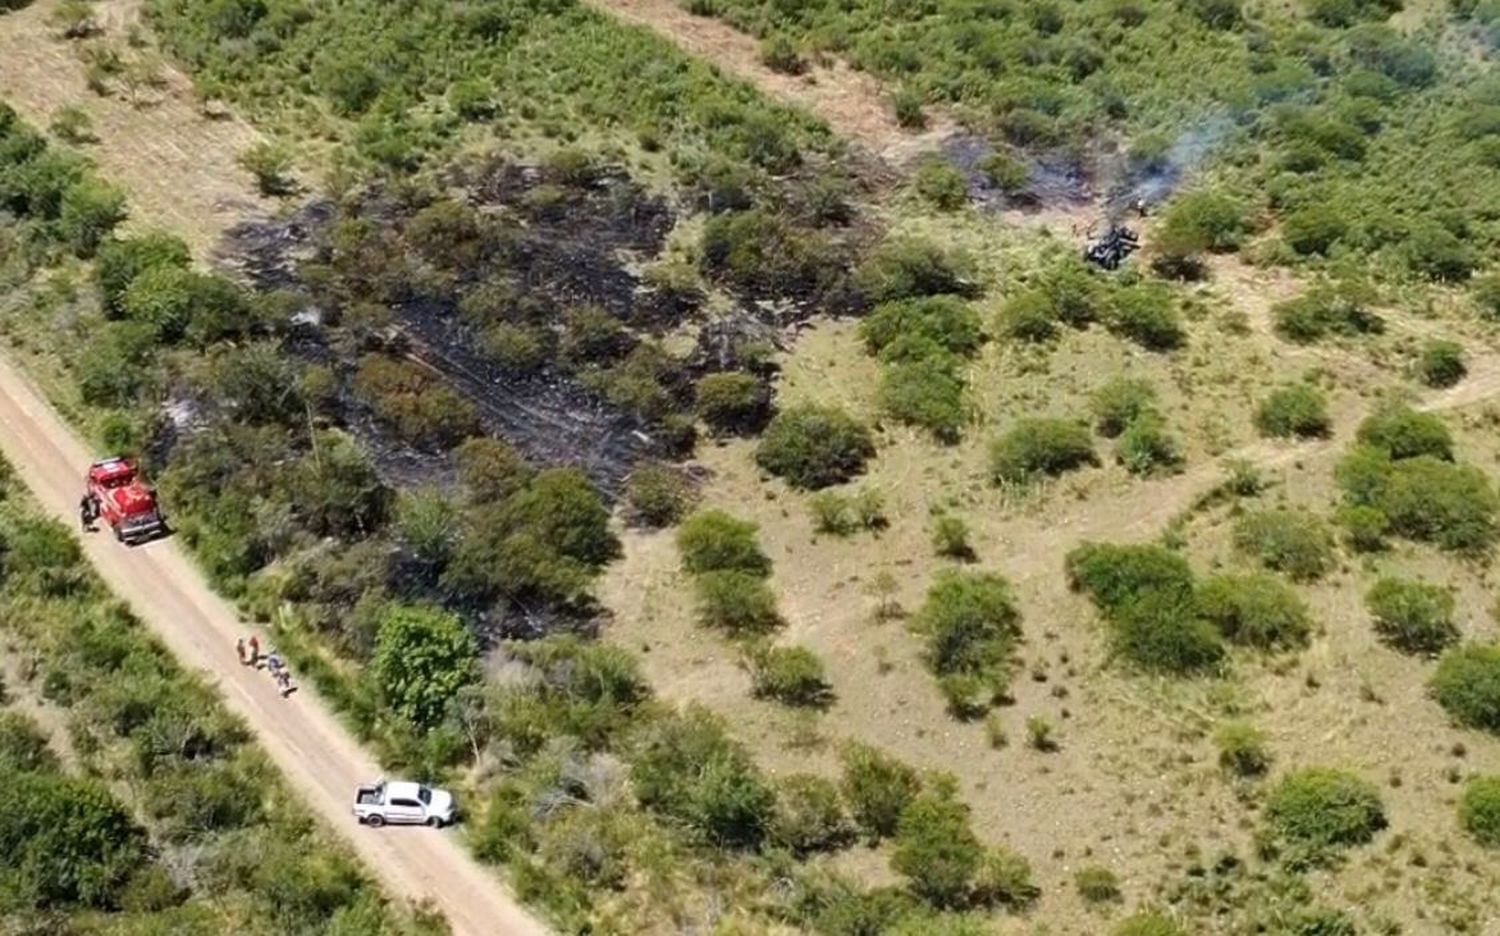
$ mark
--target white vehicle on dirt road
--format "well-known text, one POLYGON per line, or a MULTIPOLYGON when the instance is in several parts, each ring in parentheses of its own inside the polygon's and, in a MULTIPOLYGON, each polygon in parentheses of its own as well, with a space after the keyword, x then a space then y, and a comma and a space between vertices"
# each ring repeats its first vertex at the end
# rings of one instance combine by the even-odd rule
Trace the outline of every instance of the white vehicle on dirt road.
POLYGON ((402 781, 387 782, 383 779, 376 783, 358 788, 353 809, 356 819, 362 824, 377 828, 388 824, 425 825, 438 828, 452 824, 456 818, 456 803, 453 796, 447 791, 412 782, 402 781))

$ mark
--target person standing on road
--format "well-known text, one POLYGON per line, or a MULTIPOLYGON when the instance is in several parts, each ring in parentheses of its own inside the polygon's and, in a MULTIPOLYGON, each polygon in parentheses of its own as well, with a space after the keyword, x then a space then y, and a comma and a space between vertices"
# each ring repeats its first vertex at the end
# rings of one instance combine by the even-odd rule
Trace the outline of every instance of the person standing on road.
POLYGON ((93 500, 90 495, 84 494, 79 503, 79 512, 81 528, 84 532, 91 532, 93 528, 93 522, 95 518, 93 500))
POLYGON ((248 664, 253 668, 257 668, 259 661, 259 652, 260 648, 259 644, 258 635, 252 634, 248 644, 248 664))
POLYGON ((240 665, 245 665, 247 661, 246 652, 246 642, 244 637, 241 636, 237 639, 236 646, 237 655, 240 665))

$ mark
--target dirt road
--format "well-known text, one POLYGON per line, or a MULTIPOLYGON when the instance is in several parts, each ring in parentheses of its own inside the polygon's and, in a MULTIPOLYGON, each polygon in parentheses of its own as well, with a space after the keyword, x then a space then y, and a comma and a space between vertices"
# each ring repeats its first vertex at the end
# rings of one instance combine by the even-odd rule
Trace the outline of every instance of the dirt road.
MULTIPOLYGON (((453 836, 422 828, 371 830, 356 825, 349 811, 355 785, 381 775, 378 765, 343 729, 326 703, 305 685, 289 699, 280 699, 267 673, 242 667, 235 661, 235 636, 248 632, 231 606, 214 594, 184 552, 171 539, 133 548, 123 547, 105 531, 84 537, 84 551, 109 587, 149 625, 183 665, 203 673, 217 687, 231 710, 245 719, 268 754, 309 807, 345 839, 392 896, 430 903, 447 917, 456 936, 529 936, 547 931, 509 896, 499 879, 478 865, 453 836)), ((46 510, 70 524, 75 523, 82 471, 91 459, 89 450, 50 408, 9 358, 0 357, 0 448, 46 510)))

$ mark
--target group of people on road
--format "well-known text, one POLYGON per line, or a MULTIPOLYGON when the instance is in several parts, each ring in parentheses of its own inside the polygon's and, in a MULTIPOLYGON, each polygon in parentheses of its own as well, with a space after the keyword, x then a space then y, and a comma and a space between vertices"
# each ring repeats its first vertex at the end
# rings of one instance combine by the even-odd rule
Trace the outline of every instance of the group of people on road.
MULTIPOLYGON (((265 658, 265 667, 272 676, 283 698, 289 696, 293 689, 290 671, 274 647, 270 647, 265 658)), ((247 665, 259 670, 261 663, 259 636, 252 634, 247 641, 243 636, 237 640, 237 654, 241 665, 247 665)))

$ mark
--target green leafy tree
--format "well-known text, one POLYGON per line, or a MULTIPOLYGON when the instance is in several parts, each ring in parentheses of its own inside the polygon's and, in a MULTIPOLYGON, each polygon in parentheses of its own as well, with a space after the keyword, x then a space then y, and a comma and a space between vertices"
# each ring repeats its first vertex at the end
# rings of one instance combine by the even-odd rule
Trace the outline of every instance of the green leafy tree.
POLYGON ((372 669, 383 696, 394 711, 418 728, 429 729, 441 722, 450 701, 463 687, 476 679, 477 646, 473 636, 457 616, 434 608, 400 605, 393 605, 383 613, 377 637, 372 669))
POLYGON ((80 905, 104 909, 113 906, 128 878, 146 859, 146 838, 122 805, 97 781, 71 778, 51 773, 7 772, 0 786, 0 807, 7 818, 0 826, 0 887, 12 905, 41 910, 80 905))
POLYGON ((96 180, 83 180, 69 187, 62 195, 58 223, 61 234, 79 257, 92 257, 100 244, 127 215, 125 195, 117 189, 96 180))

